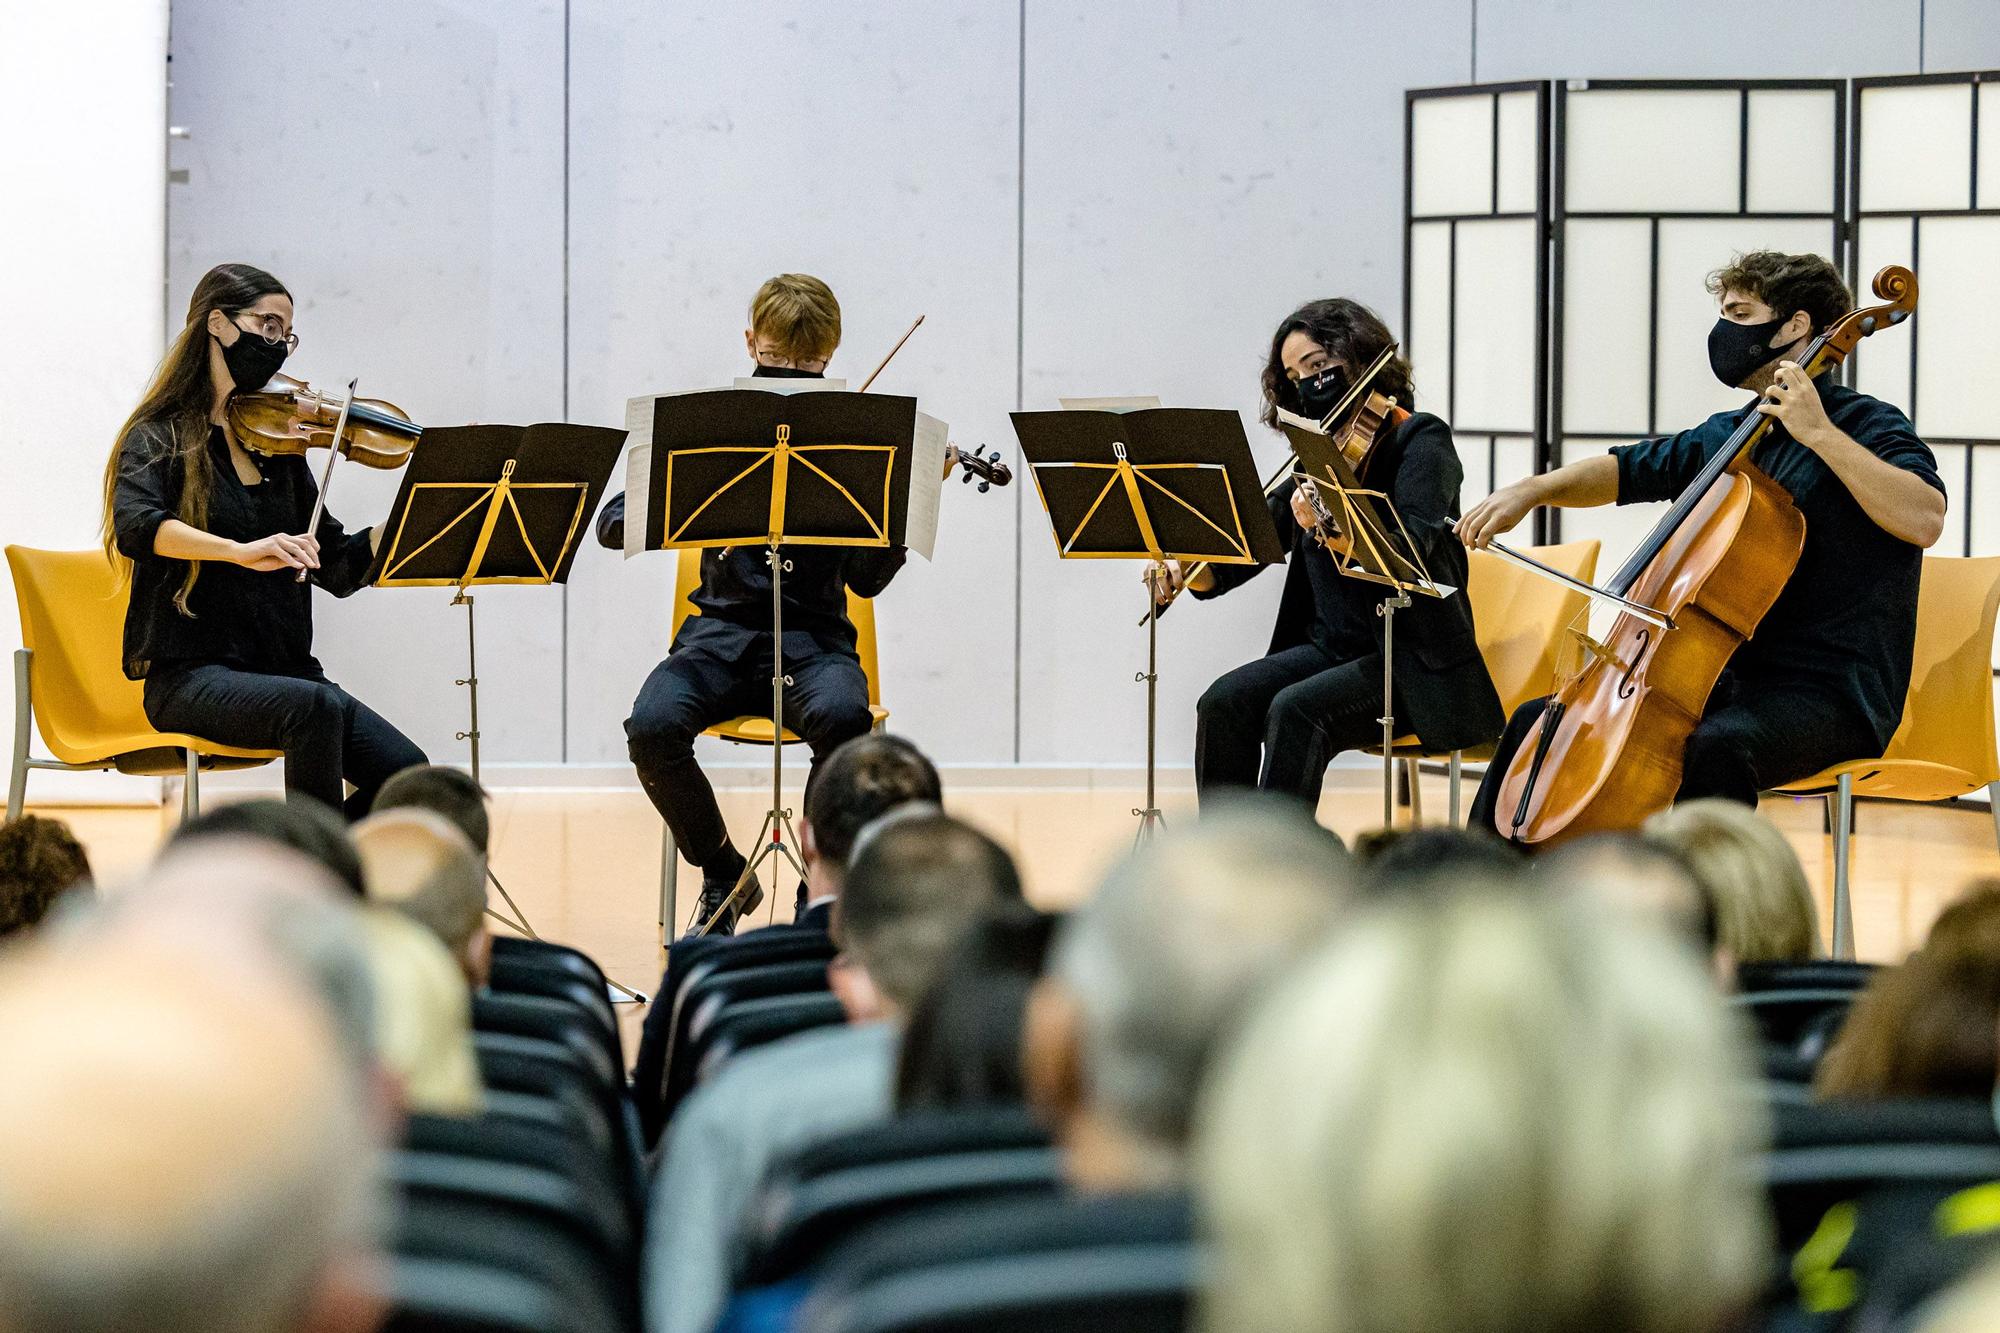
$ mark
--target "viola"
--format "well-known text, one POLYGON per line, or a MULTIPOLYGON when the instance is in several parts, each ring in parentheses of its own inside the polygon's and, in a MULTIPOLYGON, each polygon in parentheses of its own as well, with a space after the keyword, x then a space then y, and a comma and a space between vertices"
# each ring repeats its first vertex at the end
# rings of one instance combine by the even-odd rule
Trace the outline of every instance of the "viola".
MULTIPOLYGON (((1588 651, 1584 664, 1557 688, 1504 773, 1493 815, 1498 833, 1522 844, 1546 846, 1577 835, 1631 828, 1670 805, 1680 785, 1685 746, 1725 665, 1758 625, 1796 570, 1806 526, 1790 495, 1749 461, 1750 452, 1774 424, 1752 404, 1750 412, 1601 593, 1621 607, 1602 643, 1581 635, 1588 651)), ((1887 304, 1854 311, 1820 335, 1797 360, 1813 378, 1839 365, 1862 338, 1907 320, 1917 304, 1917 283, 1910 270, 1892 265, 1876 274, 1872 291, 1887 304)))
POLYGON ((961 482, 968 484, 977 481, 979 493, 987 493, 993 486, 1005 487, 1011 484, 1013 477, 1011 469, 1003 462, 1001 454, 996 450, 983 457, 976 446, 969 453, 953 443, 946 448, 946 477, 954 465, 961 469, 961 482))
POLYGON ((305 382, 279 374, 260 392, 236 394, 228 402, 226 413, 231 433, 245 449, 264 456, 303 455, 311 448, 330 448, 338 431, 339 453, 367 466, 382 469, 397 469, 408 461, 422 432, 399 407, 380 399, 345 399, 319 392, 305 382))

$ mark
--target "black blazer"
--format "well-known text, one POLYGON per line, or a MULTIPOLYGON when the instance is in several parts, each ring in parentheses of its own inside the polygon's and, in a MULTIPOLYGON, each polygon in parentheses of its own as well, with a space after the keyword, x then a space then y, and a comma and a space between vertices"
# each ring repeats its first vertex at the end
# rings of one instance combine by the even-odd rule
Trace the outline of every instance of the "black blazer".
MULTIPOLYGON (((1413 732, 1429 751, 1471 749, 1497 740, 1506 720, 1478 647, 1466 588, 1467 550, 1452 529, 1459 514, 1458 493, 1464 476, 1448 424, 1432 414, 1414 413, 1379 441, 1363 482, 1388 492, 1432 580, 1459 590, 1446 599, 1419 597, 1396 617, 1395 670, 1402 732, 1413 732)), ((1288 481, 1270 498, 1271 514, 1281 533, 1291 534, 1286 581, 1268 654, 1306 643, 1316 611, 1305 558, 1324 558, 1312 536, 1299 527, 1289 510, 1295 483, 1288 481)), ((1262 566, 1212 566, 1217 584, 1197 597, 1216 597, 1261 572, 1262 566)), ((1382 621, 1372 611, 1379 599, 1375 586, 1358 580, 1342 580, 1347 593, 1366 605, 1379 651, 1382 621)))

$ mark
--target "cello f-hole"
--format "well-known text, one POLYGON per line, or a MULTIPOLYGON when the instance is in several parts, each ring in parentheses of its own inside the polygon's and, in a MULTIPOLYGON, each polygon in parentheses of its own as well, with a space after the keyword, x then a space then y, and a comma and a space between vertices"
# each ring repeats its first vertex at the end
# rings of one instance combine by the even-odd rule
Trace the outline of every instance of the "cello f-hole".
POLYGON ((1631 662, 1620 680, 1617 690, 1617 698, 1628 699, 1636 692, 1634 677, 1650 645, 1653 632, 1651 626, 1638 630, 1638 643, 1631 662))

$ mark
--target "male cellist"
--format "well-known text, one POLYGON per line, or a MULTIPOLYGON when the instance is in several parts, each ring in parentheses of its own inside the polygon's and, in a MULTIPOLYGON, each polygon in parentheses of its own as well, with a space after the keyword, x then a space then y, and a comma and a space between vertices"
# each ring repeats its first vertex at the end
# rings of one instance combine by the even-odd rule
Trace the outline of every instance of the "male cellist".
MULTIPOLYGON (((1707 279, 1721 312, 1707 342, 1711 369, 1722 382, 1762 395, 1753 409, 1776 420, 1749 460, 1788 492, 1805 520, 1804 545, 1795 570, 1754 634, 1731 658, 1686 746, 1678 801, 1716 795, 1754 805, 1760 792, 1838 763, 1881 753, 1899 724, 1911 673, 1921 555, 1942 533, 1947 503, 1933 455, 1898 408, 1835 383, 1831 374, 1810 380, 1793 358, 1854 305, 1834 265, 1818 255, 1760 251, 1742 255, 1707 279)), ((1466 544, 1480 548, 1510 530, 1539 505, 1582 507, 1675 499, 1753 408, 1717 414, 1677 435, 1635 443, 1507 485, 1473 507, 1456 526, 1466 544)), ((1491 828, 1500 779, 1547 701, 1538 699, 1516 710, 1471 810, 1472 823, 1491 828)))

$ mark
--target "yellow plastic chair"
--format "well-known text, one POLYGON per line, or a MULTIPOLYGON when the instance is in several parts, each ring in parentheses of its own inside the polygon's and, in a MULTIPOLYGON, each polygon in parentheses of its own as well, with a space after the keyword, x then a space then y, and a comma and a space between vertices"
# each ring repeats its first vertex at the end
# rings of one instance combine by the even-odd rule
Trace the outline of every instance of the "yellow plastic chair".
MULTIPOLYGON (((1507 718, 1525 702, 1547 695, 1553 688, 1565 632, 1585 610, 1586 597, 1484 550, 1469 551, 1466 596, 1470 602, 1478 645, 1507 718)), ((1418 766, 1424 762, 1446 761, 1449 784, 1449 820, 1454 827, 1461 822, 1462 762, 1490 760, 1494 747, 1442 753, 1426 751, 1413 734, 1396 741, 1393 754, 1404 763, 1413 823, 1423 822, 1418 766)), ((1591 540, 1524 549, 1524 554, 1584 582, 1593 580, 1601 543, 1591 540)), ((1380 756, 1379 745, 1368 752, 1380 756)))
POLYGON ((102 551, 48 551, 9 545, 6 550, 20 613, 24 647, 15 652, 15 718, 7 815, 9 823, 23 813, 29 770, 93 771, 111 769, 137 775, 185 774, 182 820, 199 812, 199 770, 251 768, 282 757, 282 751, 239 749, 182 733, 162 733, 151 726, 143 710, 143 686, 122 674, 122 637, 130 583, 120 578, 102 551), (53 758, 45 759, 30 755, 31 729, 37 727, 53 758))
POLYGON ((1824 795, 1831 803, 1829 828, 1834 839, 1834 956, 1846 960, 1855 955, 1849 887, 1854 797, 1863 796, 1918 802, 1944 802, 1985 786, 2000 842, 2000 747, 1996 747, 1992 662, 1996 616, 2000 611, 2000 557, 1971 558, 1927 557, 1923 560, 1911 678, 1902 719, 1883 756, 1841 763, 1775 790, 1786 795, 1824 795))
MULTIPOLYGON (((881 730, 890 714, 881 704, 873 601, 848 592, 847 612, 856 632, 856 649, 866 680, 873 729, 881 730)), ((680 550, 669 640, 676 636, 688 616, 701 614, 690 600, 701 582, 700 549, 680 550)), ((772 721, 768 715, 745 715, 711 726, 702 734, 738 744, 767 745, 772 744, 772 721)), ((662 931, 677 917, 677 848, 671 828, 663 825, 659 914, 662 931)), ((803 739, 786 727, 782 735, 781 744, 798 744, 803 739)))

